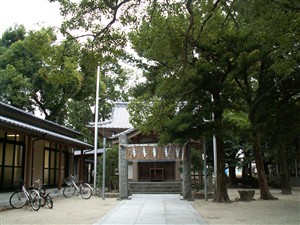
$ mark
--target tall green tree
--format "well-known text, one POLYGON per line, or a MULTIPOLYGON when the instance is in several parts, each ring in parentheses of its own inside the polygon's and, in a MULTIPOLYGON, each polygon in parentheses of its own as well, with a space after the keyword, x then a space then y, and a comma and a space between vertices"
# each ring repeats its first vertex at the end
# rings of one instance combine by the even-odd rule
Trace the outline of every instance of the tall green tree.
MULTIPOLYGON (((113 102, 120 101, 128 101, 127 87, 129 72, 122 68, 120 62, 124 59, 125 55, 126 39, 124 30, 116 22, 121 21, 124 15, 119 13, 125 3, 130 1, 78 1, 50 0, 50 2, 59 2, 61 6, 61 13, 65 19, 61 27, 61 31, 66 38, 66 43, 76 40, 81 43, 81 56, 79 61, 79 65, 84 76, 82 83, 82 87, 77 96, 73 100, 72 106, 78 106, 70 108, 70 111, 74 112, 74 116, 71 116, 68 122, 76 127, 82 127, 81 123, 76 118, 76 109, 79 105, 83 108, 87 109, 95 106, 96 80, 96 74, 97 66, 101 67, 99 111, 99 120, 103 121, 109 117, 112 109, 113 102)), ((82 122, 91 122, 92 115, 89 113, 82 122)))
MULTIPOLYGON (((190 138, 199 139, 205 134, 209 136, 216 135, 218 152, 217 179, 217 186, 214 200, 218 202, 229 202, 224 171, 225 157, 223 139, 233 122, 224 118, 224 111, 247 113, 250 124, 249 137, 252 137, 253 148, 259 176, 261 195, 262 199, 274 199, 269 191, 263 161, 262 139, 267 136, 267 126, 265 118, 271 118, 273 114, 285 119, 272 107, 266 111, 264 105, 268 103, 266 96, 276 90, 271 102, 278 104, 275 108, 279 109, 280 103, 297 101, 299 97, 298 86, 284 94, 284 90, 276 87, 286 79, 298 81, 296 77, 299 53, 299 21, 297 1, 224 1, 220 0, 212 1, 195 0, 179 1, 143 1, 116 0, 112 1, 79 1, 49 0, 60 2, 62 14, 67 18, 62 26, 62 30, 70 40, 80 37, 90 38, 87 48, 97 54, 97 63, 105 57, 118 58, 125 57, 124 50, 127 39, 124 27, 135 29, 130 35, 132 46, 140 58, 136 63, 143 71, 147 81, 133 90, 136 98, 130 109, 134 116, 132 121, 138 129, 144 132, 153 132, 160 135, 161 142, 185 142, 190 138), (81 29, 85 32, 79 35, 73 34, 76 29, 81 29), (215 120, 210 117, 213 111, 215 120), (288 100, 281 102, 281 98, 288 100)), ((292 107, 291 116, 299 104, 287 104, 292 107)), ((278 134, 279 129, 274 128, 274 133, 278 134)))
POLYGON ((224 41, 231 38, 232 21, 228 19, 230 13, 225 13, 228 6, 220 1, 198 1, 174 2, 164 1, 160 3, 156 1, 146 1, 143 5, 145 10, 139 10, 140 2, 124 1, 81 1, 77 3, 65 1, 60 1, 63 14, 69 16, 62 28, 69 35, 73 29, 82 28, 87 32, 80 36, 88 36, 92 38, 95 47, 108 46, 109 41, 114 40, 115 47, 120 47, 126 39, 115 30, 120 28, 115 22, 120 21, 122 26, 132 22, 139 33, 136 38, 132 37, 134 48, 140 56, 146 58, 149 63, 141 64, 150 78, 151 83, 149 89, 153 93, 145 93, 136 101, 135 110, 135 117, 138 128, 144 131, 159 133, 162 142, 172 141, 184 142, 192 136, 199 138, 203 135, 201 131, 203 126, 210 126, 210 134, 215 133, 217 137, 218 149, 218 186, 215 197, 216 201, 229 201, 226 189, 224 167, 224 153, 222 136, 223 125, 222 116, 226 101, 223 91, 227 76, 231 69, 231 57, 228 51, 232 43, 224 41), (210 115, 213 110, 215 116, 214 121, 208 124, 204 122, 203 117, 211 119, 210 115), (215 98, 211 104, 211 96, 215 98))
POLYGON ((2 69, 0 69, 0 100, 4 102, 11 103, 15 106, 20 108, 24 108, 24 106, 28 106, 31 110, 30 103, 30 99, 28 94, 32 87, 31 83, 30 83, 29 79, 23 77, 22 74, 18 73, 14 66, 10 65, 7 65, 7 67, 2 69))
MULTIPOLYGON (((64 124, 66 112, 66 104, 69 99, 75 96, 81 86, 82 79, 82 75, 78 70, 79 45, 75 42, 68 42, 68 44, 55 44, 56 36, 52 28, 43 28, 38 31, 30 31, 23 40, 14 42, 14 38, 11 40, 12 44, 5 48, 0 57, 0 68, 3 70, 9 68, 14 68, 19 79, 30 84, 23 87, 26 91, 26 95, 27 101, 23 101, 23 105, 13 99, 2 99, 16 106, 32 111, 36 108, 44 113, 46 119, 64 124)), ((3 76, 1 82, 4 84, 13 78, 9 76, 3 76)), ((5 38, 10 37, 14 37, 13 33, 19 33, 21 32, 8 29, 6 34, 11 31, 12 35, 5 35, 5 38)), ((18 27, 15 29, 24 29, 18 27)), ((20 96, 24 91, 20 92, 20 96)), ((16 81, 15 85, 18 85, 16 81)))
POLYGON ((154 131, 160 135, 161 141, 176 141, 186 142, 190 138, 201 139, 204 131, 211 136, 216 133, 217 143, 217 186, 215 190, 215 201, 220 202, 229 201, 226 185, 225 164, 225 156, 223 142, 223 112, 226 107, 229 92, 224 91, 228 86, 226 79, 231 70, 231 56, 230 52, 232 37, 232 21, 226 20, 226 16, 222 15, 223 5, 217 3, 189 2, 183 3, 175 3, 167 10, 163 11, 163 5, 157 5, 155 9, 151 11, 151 24, 145 23, 131 38, 134 48, 141 56, 150 60, 148 67, 148 92, 137 98, 130 111, 134 117, 133 123, 142 130, 149 131, 154 131), (204 118, 212 120, 208 124, 204 118), (211 117, 212 112, 214 113, 214 121, 211 117))
POLYGON ((79 62, 81 72, 84 76, 81 88, 75 97, 68 102, 68 119, 67 123, 71 125, 76 129, 82 131, 86 139, 91 142, 93 139, 90 128, 86 127, 86 125, 95 120, 95 109, 96 87, 97 67, 100 66, 100 79, 99 102, 99 121, 104 121, 110 117, 112 108, 115 102, 122 101, 128 101, 128 86, 129 72, 122 68, 116 58, 111 55, 104 55, 103 57, 102 51, 95 53, 93 49, 88 46, 90 41, 81 47, 81 56, 79 62), (78 116, 79 111, 83 113, 78 116))
POLYGON ((10 47, 12 44, 18 41, 21 41, 25 39, 26 31, 24 25, 19 25, 15 24, 14 27, 10 27, 3 33, 0 41, 0 45, 6 48, 10 47))
POLYGON ((24 26, 17 26, 7 29, 1 40, 0 63, 0 83, 1 89, 0 96, 1 100, 28 111, 33 112, 37 109, 45 116, 45 119, 60 123, 76 129, 82 131, 85 139, 91 141, 92 137, 91 132, 85 125, 94 120, 94 116, 90 108, 95 105, 96 79, 96 66, 101 65, 100 115, 100 120, 103 121, 109 117, 113 103, 117 101, 127 101, 128 97, 127 90, 128 72, 120 66, 119 60, 113 55, 121 55, 122 51, 113 48, 113 46, 105 47, 103 51, 97 52, 93 47, 93 40, 87 40, 83 45, 74 38, 69 37, 67 40, 57 41, 56 34, 52 28, 42 28, 37 31, 26 32, 24 26))
MULTIPOLYGON (((261 145, 263 136, 270 136, 270 131, 277 133, 284 130, 288 133, 292 130, 286 130, 286 125, 291 123, 286 120, 276 125, 276 127, 272 127, 269 119, 279 114, 277 103, 288 106, 286 109, 294 111, 292 105, 288 103, 291 99, 293 101, 298 98, 299 88, 285 89, 279 87, 290 80, 296 81, 296 86, 299 81, 294 76, 297 70, 298 52, 293 48, 299 44, 299 38, 295 38, 299 30, 296 24, 299 20, 297 13, 289 11, 278 2, 270 1, 263 2, 257 1, 244 1, 237 4, 240 13, 238 23, 240 37, 237 46, 237 63, 234 78, 243 93, 243 98, 248 107, 248 112, 252 130, 253 146, 260 184, 261 198, 266 199, 272 199, 274 198, 268 190, 268 186, 263 163, 263 151, 261 145), (285 29, 289 27, 288 31, 285 29)), ((283 152, 280 157, 283 161, 281 163, 287 176, 288 172, 285 157, 287 152, 283 152)), ((281 140, 272 138, 271 142, 281 140)), ((286 177, 285 182, 288 187, 289 183, 286 177)), ((278 136, 285 137, 284 133, 282 133, 278 136)), ((286 186, 285 189, 291 189, 286 186)))
POLYGON ((243 172, 242 183, 244 183, 252 185, 252 174, 250 168, 249 168, 254 159, 253 157, 251 143, 249 136, 250 125, 247 113, 240 111, 235 107, 233 107, 229 110, 225 110, 224 114, 224 118, 227 129, 226 134, 224 138, 225 157, 225 161, 228 165, 229 171, 229 185, 237 185, 237 182, 241 183, 241 181, 237 181, 236 172, 236 168, 240 168, 243 167, 243 172), (245 172, 246 168, 248 170, 246 174, 245 172), (240 156, 243 154, 243 157, 240 156), (243 176, 246 175, 246 177, 243 176))

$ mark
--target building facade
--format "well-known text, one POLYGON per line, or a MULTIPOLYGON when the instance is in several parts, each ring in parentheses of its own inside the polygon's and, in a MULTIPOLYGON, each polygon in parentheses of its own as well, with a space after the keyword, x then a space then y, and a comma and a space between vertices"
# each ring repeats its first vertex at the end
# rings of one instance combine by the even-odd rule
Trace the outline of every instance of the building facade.
POLYGON ((41 179, 43 183, 47 183, 51 187, 60 189, 64 184, 64 178, 72 174, 74 175, 73 154, 74 150, 78 149, 82 150, 93 147, 93 146, 78 139, 80 133, 74 130, 64 127, 60 125, 40 118, 7 104, 0 102, 0 191, 3 192, 15 190, 21 177, 24 180, 27 186, 31 186, 36 179, 41 179))

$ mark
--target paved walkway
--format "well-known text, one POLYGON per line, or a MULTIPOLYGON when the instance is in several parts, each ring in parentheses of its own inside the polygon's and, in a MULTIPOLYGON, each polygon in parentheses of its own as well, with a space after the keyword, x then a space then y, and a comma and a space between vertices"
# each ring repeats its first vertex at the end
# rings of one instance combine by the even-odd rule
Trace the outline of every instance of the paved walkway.
POLYGON ((149 194, 145 195, 139 194, 135 194, 130 196, 130 200, 124 200, 120 203, 118 207, 112 210, 104 216, 97 221, 94 225, 99 225, 101 224, 106 225, 113 224, 117 225, 124 224, 136 224, 134 225, 143 224, 162 224, 160 225, 173 224, 190 225, 207 224, 206 222, 191 205, 188 201, 182 199, 181 195, 167 194, 149 194))

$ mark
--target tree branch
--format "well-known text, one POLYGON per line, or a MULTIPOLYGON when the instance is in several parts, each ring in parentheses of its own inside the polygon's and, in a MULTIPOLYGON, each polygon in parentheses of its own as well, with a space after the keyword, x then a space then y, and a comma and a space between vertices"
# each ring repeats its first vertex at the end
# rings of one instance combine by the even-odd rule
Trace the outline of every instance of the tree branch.
POLYGON ((185 33, 185 37, 183 53, 184 58, 183 67, 183 73, 184 75, 186 64, 187 66, 188 56, 188 46, 190 35, 190 33, 194 26, 194 13, 192 7, 193 0, 188 0, 186 4, 186 8, 190 16, 189 21, 189 25, 185 33))
POLYGON ((111 9, 115 10, 114 11, 112 20, 101 30, 94 35, 92 36, 95 38, 99 37, 101 35, 107 31, 115 22, 117 19, 117 14, 120 7, 130 1, 131 0, 124 0, 122 1, 111 9))
POLYGON ((213 11, 217 8, 218 4, 222 1, 221 0, 217 0, 214 4, 211 11, 210 12, 210 13, 204 21, 200 29, 201 32, 200 33, 202 32, 206 24, 212 16, 213 15, 213 11))

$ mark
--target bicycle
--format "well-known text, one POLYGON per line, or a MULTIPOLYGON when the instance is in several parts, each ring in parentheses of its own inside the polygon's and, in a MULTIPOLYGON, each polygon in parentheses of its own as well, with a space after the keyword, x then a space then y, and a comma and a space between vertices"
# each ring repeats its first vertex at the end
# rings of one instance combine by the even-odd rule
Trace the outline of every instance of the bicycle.
POLYGON ((70 177, 64 179, 64 180, 67 185, 64 189, 63 191, 63 195, 67 198, 68 198, 74 195, 75 191, 77 191, 84 199, 88 199, 90 198, 92 194, 92 190, 91 186, 87 183, 83 183, 82 181, 79 182, 79 186, 77 186, 77 184, 78 182, 76 177, 71 175, 70 177))
POLYGON ((20 188, 20 189, 14 192, 11 196, 9 200, 9 202, 13 209, 14 208, 19 209, 23 207, 27 204, 29 204, 32 208, 33 210, 37 211, 39 210, 41 205, 40 196, 37 190, 33 189, 32 187, 28 188, 25 188, 25 184, 23 180, 21 178, 19 182, 20 188))
POLYGON ((53 201, 49 193, 46 193, 46 184, 43 184, 41 188, 41 181, 42 180, 38 179, 33 183, 37 183, 38 185, 38 191, 40 195, 41 199, 41 205, 42 207, 46 205, 47 203, 47 205, 51 210, 53 207, 53 201))

